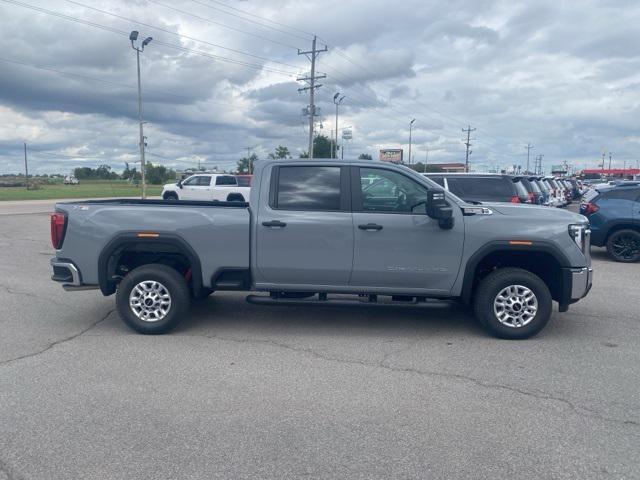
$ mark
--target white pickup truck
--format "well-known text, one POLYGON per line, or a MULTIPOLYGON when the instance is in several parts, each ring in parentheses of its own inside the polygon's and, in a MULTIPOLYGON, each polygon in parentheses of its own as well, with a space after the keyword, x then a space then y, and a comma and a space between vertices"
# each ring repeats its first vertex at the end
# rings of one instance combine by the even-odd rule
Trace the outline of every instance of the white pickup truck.
POLYGON ((250 186, 242 186, 238 183, 249 184, 250 182, 244 181, 247 177, 240 179, 244 182, 240 182, 236 176, 227 174, 196 174, 178 182, 164 185, 162 193, 162 199, 167 200, 234 201, 248 201, 250 192, 250 186))

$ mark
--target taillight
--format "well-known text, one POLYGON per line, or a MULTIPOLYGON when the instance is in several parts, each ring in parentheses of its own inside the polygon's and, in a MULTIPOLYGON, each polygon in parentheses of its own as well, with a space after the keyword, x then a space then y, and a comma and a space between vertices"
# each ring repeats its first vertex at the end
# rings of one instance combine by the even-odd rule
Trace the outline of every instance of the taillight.
POLYGON ((52 245, 56 250, 61 248, 63 243, 65 234, 67 217, 62 213, 50 213, 51 239, 52 245))
POLYGON ((521 203, 520 198, 516 195, 515 195, 511 197, 511 203, 521 203))
POLYGON ((587 203, 584 207, 583 214, 585 215, 589 215, 595 213, 599 210, 599 206, 593 203, 587 203))

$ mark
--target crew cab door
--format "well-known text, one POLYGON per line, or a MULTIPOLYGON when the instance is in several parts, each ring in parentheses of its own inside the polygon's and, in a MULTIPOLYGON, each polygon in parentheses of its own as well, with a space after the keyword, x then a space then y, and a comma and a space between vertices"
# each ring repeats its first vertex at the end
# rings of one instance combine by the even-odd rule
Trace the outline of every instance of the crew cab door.
POLYGON ((219 175, 215 177, 215 186, 212 191, 211 199, 214 200, 226 201, 230 193, 235 193, 239 191, 237 180, 234 175, 219 175))
POLYGON ((186 200, 201 200, 205 201, 210 200, 210 194, 211 175, 196 175, 189 178, 182 183, 182 187, 183 187, 179 193, 179 198, 186 200))
POLYGON ((347 286, 351 271, 353 256, 353 228, 348 195, 349 169, 345 167, 309 164, 274 167, 271 172, 268 200, 260 202, 256 227, 256 249, 257 283, 276 285, 288 285, 292 288, 303 290, 308 285, 347 286))
POLYGON ((457 277, 461 262, 464 236, 464 226, 462 214, 458 208, 454 208, 454 226, 450 229, 441 229, 438 221, 426 216, 427 186, 397 170, 381 167, 351 167, 354 244, 354 259, 350 285, 361 287, 382 287, 410 293, 414 289, 420 289, 427 293, 449 293, 457 277))

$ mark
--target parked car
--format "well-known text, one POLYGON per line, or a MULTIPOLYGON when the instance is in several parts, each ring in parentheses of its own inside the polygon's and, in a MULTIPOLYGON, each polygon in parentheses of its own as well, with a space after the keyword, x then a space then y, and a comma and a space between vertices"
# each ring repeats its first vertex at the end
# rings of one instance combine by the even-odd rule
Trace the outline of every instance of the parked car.
POLYGON ((532 203, 527 190, 521 181, 521 177, 515 177, 510 175, 465 173, 424 173, 423 175, 432 180, 465 201, 472 203, 497 202, 522 203, 532 203))
POLYGON ((618 262, 635 262, 640 261, 640 185, 616 185, 593 190, 585 195, 580 206, 580 212, 589 219, 590 224, 592 244, 600 247, 605 246, 609 255, 618 262))
POLYGON ((515 179, 520 181, 525 188, 527 192, 529 203, 538 205, 543 204, 543 197, 542 193, 540 189, 534 182, 532 177, 514 177, 515 179))
POLYGON ((166 200, 232 201, 237 201, 244 202, 249 198, 250 190, 250 186, 241 186, 237 177, 233 175, 223 174, 196 174, 178 182, 164 185, 161 197, 166 200))
POLYGON ((237 178, 238 186, 243 187, 251 187, 252 175, 242 174, 238 175, 235 175, 236 180, 237 178))
POLYGON ((554 198, 554 202, 556 207, 565 207, 568 203, 565 193, 565 188, 558 183, 554 177, 547 177, 544 179, 550 187, 552 194, 554 198))
POLYGON ((368 160, 264 160, 256 167, 249 205, 245 203, 166 202, 151 200, 117 200, 59 203, 51 217, 51 233, 56 256, 52 261, 53 280, 66 284, 68 289, 100 288, 104 295, 115 294, 119 316, 134 330, 148 334, 168 333, 186 314, 192 297, 201 297, 215 290, 248 290, 267 294, 246 297, 254 304, 323 304, 346 301, 343 294, 353 294, 353 302, 419 303, 428 298, 458 300, 473 305, 477 320, 494 335, 504 338, 527 338, 539 332, 550 319, 554 299, 562 312, 589 292, 592 277, 586 219, 578 214, 533 206, 526 208, 505 203, 480 206, 466 203, 429 179, 404 166, 368 160))
POLYGON ((77 185, 79 184, 79 180, 74 176, 72 175, 68 175, 64 177, 63 183, 66 185, 77 185))
POLYGON ((540 190, 542 194, 542 205, 555 207, 554 199, 552 194, 551 187, 540 177, 535 177, 532 181, 537 185, 540 190))

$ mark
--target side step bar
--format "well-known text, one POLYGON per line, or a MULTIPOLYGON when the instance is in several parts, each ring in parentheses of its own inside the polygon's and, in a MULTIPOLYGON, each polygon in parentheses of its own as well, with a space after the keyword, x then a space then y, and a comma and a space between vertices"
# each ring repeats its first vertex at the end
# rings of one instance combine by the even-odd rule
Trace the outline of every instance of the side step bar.
POLYGON ((448 299, 434 299, 422 297, 412 297, 412 301, 407 301, 406 297, 400 297, 403 299, 397 299, 386 301, 378 301, 378 295, 361 295, 351 298, 328 298, 326 294, 319 294, 307 299, 293 298, 285 298, 275 295, 258 295, 252 294, 245 297, 248 303, 259 305, 289 305, 298 306, 314 304, 315 305, 329 305, 342 306, 365 305, 388 306, 414 306, 429 303, 431 304, 440 302, 448 299))

